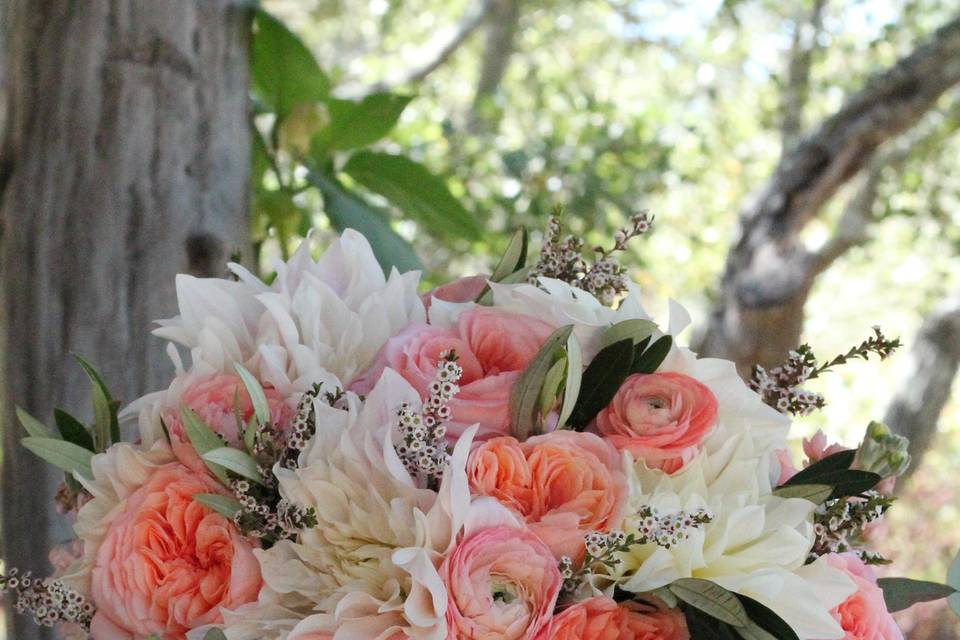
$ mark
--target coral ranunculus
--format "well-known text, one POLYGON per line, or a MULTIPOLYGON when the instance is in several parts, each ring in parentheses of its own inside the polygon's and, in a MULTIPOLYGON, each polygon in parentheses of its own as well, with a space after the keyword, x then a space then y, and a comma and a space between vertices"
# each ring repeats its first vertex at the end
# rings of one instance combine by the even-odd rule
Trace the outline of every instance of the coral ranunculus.
POLYGON ((525 640, 533 638, 549 622, 563 581, 553 554, 537 537, 528 531, 508 526, 495 526, 467 536, 450 554, 440 569, 449 594, 447 616, 449 640, 468 638, 479 640, 525 640))
POLYGON ((250 545, 229 520, 193 500, 196 493, 215 493, 223 491, 212 479, 194 473, 180 463, 171 463, 157 468, 144 483, 122 502, 97 552, 90 579, 91 596, 97 609, 93 624, 93 636, 99 640, 116 640, 147 637, 154 634, 165 639, 182 638, 189 629, 222 621, 221 607, 232 608, 256 599, 262 584, 259 566, 250 545))
MULTIPOLYGON (((253 405, 245 386, 239 376, 227 374, 216 374, 185 381, 187 385, 179 399, 180 404, 185 405, 194 411, 215 432, 225 439, 228 444, 235 447, 240 445, 238 417, 246 423, 254 413, 253 405)), ((171 409, 165 413, 164 419, 169 433, 172 451, 182 463, 197 473, 206 473, 206 466, 189 441, 180 418, 179 409, 171 409)), ((273 423, 283 429, 292 419, 295 412, 285 402, 282 396, 274 389, 268 387, 264 389, 273 423)))
POLYGON ((530 316, 477 306, 461 314, 455 327, 447 328, 429 325, 414 325, 389 340, 382 350, 373 369, 350 384, 351 390, 363 394, 372 389, 385 367, 396 369, 425 399, 436 372, 436 366, 443 352, 455 350, 463 371, 459 384, 461 390, 450 403, 453 419, 447 426, 450 437, 457 437, 468 427, 475 423, 480 425, 479 440, 507 433, 509 418, 509 401, 514 384, 552 331, 551 326, 530 316))
POLYGON ((584 535, 593 531, 605 531, 619 526, 627 499, 628 487, 619 454, 610 444, 593 434, 559 431, 531 438, 521 443, 511 436, 491 439, 474 450, 468 463, 468 474, 474 494, 492 496, 526 521, 529 528, 547 544, 557 557, 565 555, 575 559, 582 556, 584 549, 584 535))
POLYGON ((684 616, 679 610, 665 608, 660 606, 631 603, 619 605, 610 597, 598 596, 575 604, 553 618, 547 628, 538 636, 537 640, 689 640, 690 636, 684 616))
POLYGON ((877 584, 877 579, 872 569, 868 566, 853 552, 824 556, 829 565, 846 573, 854 581, 857 591, 832 611, 834 617, 840 624, 845 634, 843 640, 903 640, 903 635, 887 609, 881 588, 877 584))
POLYGON ((650 467, 672 473, 680 469, 695 455, 698 445, 716 422, 718 404, 714 395, 704 384, 689 376, 675 372, 635 374, 627 378, 609 405, 596 418, 597 431, 619 449, 628 450, 636 459, 641 459, 650 467))

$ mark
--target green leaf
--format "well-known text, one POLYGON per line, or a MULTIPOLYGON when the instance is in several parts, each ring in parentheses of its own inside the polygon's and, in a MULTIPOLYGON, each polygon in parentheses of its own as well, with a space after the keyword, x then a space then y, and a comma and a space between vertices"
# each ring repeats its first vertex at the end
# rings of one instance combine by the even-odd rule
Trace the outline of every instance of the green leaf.
POLYGON ((690 636, 691 640, 736 640, 736 636, 732 631, 730 626, 717 620, 695 608, 688 605, 682 608, 689 628, 690 636))
POLYGON ((785 485, 798 484, 807 484, 816 483, 818 477, 826 473, 841 470, 848 470, 855 460, 856 450, 845 450, 830 455, 820 460, 801 470, 785 483, 785 485))
POLYGON ((601 337, 600 346, 603 348, 625 339, 631 339, 635 347, 645 339, 651 337, 658 328, 656 323, 648 320, 638 319, 630 319, 616 323, 606 330, 601 337))
MULTIPOLYGON (((224 441, 191 409, 184 405, 180 408, 181 420, 185 433, 196 451, 202 457, 207 453, 224 446, 224 441)), ((222 467, 209 461, 205 460, 205 462, 212 473, 226 485, 229 485, 229 479, 222 467)))
POLYGON ((22 445, 36 455, 49 463, 62 470, 92 479, 91 460, 94 454, 89 450, 70 442, 55 438, 31 437, 21 439, 22 445))
POLYGON ((781 486, 786 487, 804 485, 829 485, 833 487, 830 497, 832 499, 853 495, 857 495, 872 488, 883 479, 880 475, 870 472, 848 468, 853 464, 856 451, 850 450, 830 455, 800 471, 781 486))
POLYGON ((238 363, 233 366, 243 382, 246 389, 250 397, 255 416, 261 425, 270 425, 271 421, 270 410, 266 396, 262 386, 259 382, 248 370, 238 363))
POLYGON ((834 490, 833 486, 825 484, 802 484, 800 485, 786 485, 776 488, 773 493, 782 498, 800 498, 808 500, 816 504, 820 504, 829 499, 834 490))
POLYGON ((736 627, 745 627, 748 623, 749 619, 743 606, 735 594, 712 582, 705 580, 693 578, 683 578, 675 581, 668 586, 669 590, 679 599, 707 614, 711 617, 736 627))
POLYGON ((113 443, 120 441, 120 431, 116 405, 105 383, 102 378, 92 365, 79 355, 73 354, 75 358, 88 376, 93 386, 94 423, 92 433, 96 451, 103 451, 113 443))
POLYGON ((311 172, 307 179, 320 190, 324 200, 324 212, 334 228, 341 232, 348 228, 353 228, 366 237, 385 272, 389 272, 394 267, 403 272, 422 269, 422 265, 410 244, 392 229, 388 214, 370 205, 354 194, 349 192, 335 179, 316 172, 311 172))
POLYGON ((906 609, 917 603, 937 600, 951 596, 958 592, 953 586, 927 581, 923 581, 897 577, 880 578, 877 582, 883 592, 884 598, 888 611, 892 613, 906 609))
POLYGON ((193 500, 231 520, 241 508, 239 501, 232 497, 219 494, 199 493, 193 495, 193 500))
POLYGON ((567 341, 566 350, 567 361, 566 378, 564 385, 564 396, 557 424, 560 429, 566 424, 576 405, 578 399, 581 386, 583 372, 582 359, 582 352, 578 341, 575 335, 571 334, 567 341))
POLYGON ((525 267, 528 249, 528 233, 525 228, 521 228, 513 234, 506 250, 491 275, 490 280, 494 282, 499 282, 508 276, 525 267))
POLYGON ((301 40, 276 18, 261 8, 254 11, 254 29, 251 48, 251 76, 253 89, 262 104, 278 115, 278 121, 283 119, 298 103, 324 101, 329 95, 330 83, 311 53, 301 40))
POLYGON ((958 553, 951 564, 948 571, 947 578, 947 583, 954 588, 958 592, 948 598, 948 604, 954 614, 960 617, 960 553, 958 553))
POLYGON ((61 435, 64 440, 75 444, 91 451, 96 451, 93 439, 86 427, 70 414, 58 408, 54 409, 54 416, 55 422, 61 435))
POLYGON ((566 372, 567 362, 566 357, 560 357, 553 365, 546 374, 540 393, 539 403, 540 407, 540 414, 545 415, 556 404, 556 400, 566 376, 566 372))
POLYGON ((294 236, 298 235, 304 225, 304 219, 309 220, 309 213, 295 203, 292 196, 289 192, 281 190, 261 190, 255 192, 254 203, 254 213, 265 225, 261 231, 264 238, 271 226, 276 233, 278 241, 285 247, 294 236))
POLYGON ((672 336, 666 335, 660 338, 647 348, 643 350, 643 342, 634 351, 634 356, 630 372, 635 373, 649 374, 655 372, 669 354, 672 347, 672 336))
POLYGON ((312 147, 316 147, 316 154, 322 154, 327 150, 340 150, 358 148, 372 144, 387 135, 396 125, 403 111, 414 96, 386 93, 379 93, 365 96, 360 102, 333 98, 327 101, 330 123, 313 137, 312 147))
POLYGON ((249 454, 234 448, 224 446, 205 452, 201 457, 208 463, 224 468, 259 484, 264 484, 264 480, 258 469, 257 464, 249 454))
POLYGON ((204 636, 203 640, 227 640, 227 638, 223 631, 217 628, 213 628, 208 630, 204 636))
POLYGON ((56 439, 57 435, 49 429, 40 421, 20 407, 15 407, 15 414, 29 436, 40 438, 52 438, 56 439))
POLYGON ((380 194, 408 216, 420 223, 424 231, 439 237, 478 240, 481 236, 481 230, 477 221, 450 192, 445 182, 431 173, 422 165, 402 156, 370 151, 361 151, 353 155, 343 168, 344 172, 370 191, 380 194))
MULTIPOLYGON (((501 284, 514 284, 526 282, 533 267, 524 267, 505 277, 498 282, 501 284)), ((493 304, 493 291, 488 285, 476 300, 477 304, 488 306, 493 304)))
POLYGON ((537 409, 546 377, 557 360, 563 357, 564 352, 563 347, 572 334, 573 326, 568 324, 558 329, 551 334, 518 379, 511 393, 510 410, 510 433, 520 441, 524 441, 532 435, 539 433, 537 409))
POLYGON ((746 628, 746 633, 738 628, 738 632, 746 640, 799 640, 798 635, 778 614, 759 602, 741 594, 735 594, 743 606, 750 620, 750 624, 746 628))
POLYGON ((247 424, 243 432, 243 440, 245 448, 249 453, 253 453, 256 441, 256 434, 255 415, 247 424))
POLYGON ((571 414, 569 422, 575 429, 582 430, 604 408, 608 405, 630 372, 630 368, 633 361, 633 344, 631 339, 627 338, 603 348, 594 358, 582 375, 582 388, 577 402, 571 414))

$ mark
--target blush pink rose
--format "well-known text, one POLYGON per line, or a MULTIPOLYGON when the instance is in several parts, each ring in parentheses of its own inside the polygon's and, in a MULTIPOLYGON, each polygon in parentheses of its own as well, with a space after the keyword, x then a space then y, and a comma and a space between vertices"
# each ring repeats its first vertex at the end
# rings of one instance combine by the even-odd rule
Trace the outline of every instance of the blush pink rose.
POLYGON ((780 448, 774 451, 774 457, 779 465, 780 471, 777 482, 778 485, 782 485, 791 479, 799 470, 794 466, 791 452, 787 449, 780 448))
POLYGON ((805 467, 824 458, 849 449, 839 444, 828 444, 827 437, 822 430, 818 430, 811 438, 804 438, 802 444, 803 450, 808 459, 804 465, 805 467))
MULTIPOLYGON (((199 379, 188 387, 181 396, 180 403, 192 409, 215 432, 225 439, 228 445, 236 447, 241 446, 237 415, 247 424, 254 413, 252 402, 245 386, 239 376, 228 374, 213 374, 199 379)), ((178 409, 165 412, 164 419, 170 438, 172 450, 180 462, 199 473, 206 473, 206 466, 188 439, 183 426, 178 409)), ((289 425, 295 413, 285 402, 283 397, 273 388, 267 386, 264 390, 270 410, 272 423, 282 429, 289 425)))
POLYGON ((826 555, 826 560, 829 565, 846 573, 853 581, 857 588, 856 592, 831 612, 845 633, 844 640, 903 640, 903 636, 896 623, 887 609, 881 588, 877 584, 876 574, 854 552, 826 555))
POLYGON ((538 636, 537 640, 689 640, 690 636, 684 615, 678 609, 668 609, 660 603, 645 605, 634 603, 619 604, 609 597, 597 596, 575 604, 553 618, 545 630, 538 636))
POLYGON ((613 446, 593 434, 559 431, 533 437, 522 443, 509 436, 494 438, 477 447, 469 458, 467 472, 473 494, 492 496, 527 522, 528 528, 547 544, 556 557, 565 555, 577 560, 584 554, 584 536, 591 531, 607 531, 620 525, 626 503, 628 487, 619 454, 613 446))
POLYGON ((475 423, 480 425, 477 437, 482 439, 507 433, 509 421, 509 400, 515 382, 553 330, 551 326, 530 316, 477 306, 461 314, 455 327, 445 328, 428 325, 413 325, 388 341, 379 354, 375 366, 350 384, 351 390, 361 394, 369 393, 387 366, 403 376, 425 399, 436 372, 436 365, 442 353, 453 350, 459 358, 458 363, 463 369, 459 393, 450 403, 453 418, 446 425, 451 438, 459 437, 466 428, 475 423))
POLYGON ((428 311, 433 299, 457 303, 471 302, 477 299, 487 286, 488 276, 480 275, 474 275, 461 278, 440 286, 428 292, 421 295, 421 300, 428 311))
POLYGON ((171 463, 156 469, 144 484, 128 496, 121 505, 99 548, 91 574, 91 597, 97 609, 93 624, 93 636, 99 640, 123 640, 156 635, 165 639, 181 639, 189 629, 222 621, 221 606, 230 609, 257 599, 262 583, 259 567, 251 546, 230 521, 193 500, 196 493, 223 493, 221 486, 207 476, 197 474, 179 463, 171 463))
POLYGON ((452 550, 441 567, 440 572, 448 590, 448 640, 467 638, 478 640, 524 640, 533 638, 550 620, 562 583, 556 560, 548 547, 531 532, 507 526, 497 526, 482 530, 467 537, 452 550))
POLYGON ((609 405, 598 414, 596 421, 597 431, 619 449, 629 451, 636 459, 642 459, 650 468, 658 468, 668 473, 676 472, 693 457, 699 444, 715 423, 718 407, 716 398, 706 386, 689 376, 674 372, 630 375, 624 382, 609 405))

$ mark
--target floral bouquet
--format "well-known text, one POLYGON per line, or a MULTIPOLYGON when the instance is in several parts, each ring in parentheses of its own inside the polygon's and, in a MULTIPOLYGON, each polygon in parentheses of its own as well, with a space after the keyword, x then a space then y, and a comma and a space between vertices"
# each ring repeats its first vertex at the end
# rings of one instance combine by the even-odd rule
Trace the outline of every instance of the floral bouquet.
POLYGON ((179 316, 160 322, 155 334, 168 341, 177 374, 167 389, 139 399, 122 411, 90 364, 80 360, 93 382, 93 424, 89 426, 58 410, 54 430, 20 410, 27 448, 67 472, 57 503, 75 518, 76 543, 54 552, 55 576, 41 580, 9 570, 0 580, 16 609, 72 638, 217 640, 580 639, 628 640, 902 638, 889 612, 955 593, 949 586, 897 578, 877 579, 870 566, 884 560, 864 547, 867 529, 891 504, 890 483, 907 466, 906 442, 875 422, 856 451, 827 446, 822 435, 804 444, 808 460, 798 472, 786 451, 790 417, 824 405, 801 385, 851 357, 885 356, 898 344, 880 334, 822 366, 805 346, 774 370, 757 369, 745 384, 731 361, 699 358, 673 340, 690 319, 674 302, 667 321, 659 326, 646 314, 615 255, 650 226, 643 213, 589 257, 553 218, 535 262, 528 263, 527 233, 518 232, 490 277, 468 277, 418 295, 419 273, 383 273, 366 239, 349 229, 315 261, 309 240, 266 281, 233 264, 231 279, 177 278, 179 316), (121 442, 121 433, 137 431, 134 442, 121 442))

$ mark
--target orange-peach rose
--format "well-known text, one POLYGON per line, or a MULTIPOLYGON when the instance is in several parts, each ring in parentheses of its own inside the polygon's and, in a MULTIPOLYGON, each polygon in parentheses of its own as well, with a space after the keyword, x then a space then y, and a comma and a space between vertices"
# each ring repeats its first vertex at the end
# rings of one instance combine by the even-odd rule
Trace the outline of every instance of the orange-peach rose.
POLYGON ((844 640, 903 640, 903 635, 887 609, 882 590, 877 584, 877 579, 872 569, 863 562, 854 552, 825 555, 826 562, 832 567, 846 573, 856 585, 857 591, 831 612, 844 631, 844 640))
MULTIPOLYGON (((185 389, 180 399, 180 403, 190 408, 231 446, 240 447, 240 434, 237 421, 238 414, 245 424, 254 413, 252 402, 245 386, 239 376, 228 374, 215 374, 198 379, 185 389)), ((207 468, 189 441, 180 418, 179 408, 165 412, 164 418, 170 437, 171 447, 178 460, 198 473, 204 473, 207 468)), ((275 389, 268 387, 264 389, 274 425, 284 428, 292 419, 294 412, 275 389)))
POLYGON ((386 366, 402 375, 425 399, 436 372, 436 366, 442 352, 454 350, 459 358, 458 363, 463 369, 459 393, 450 403, 453 419, 446 425, 451 438, 459 437, 465 429, 475 423, 481 425, 477 436, 480 440, 507 433, 509 420, 509 402, 513 385, 552 331, 551 326, 530 316, 477 306, 461 314, 456 327, 445 328, 428 325, 413 325, 389 340, 381 351, 373 368, 350 384, 351 389, 362 394, 370 392, 386 366))
POLYGON ((478 640, 527 640, 533 638, 550 620, 562 583, 556 561, 549 549, 532 532, 507 526, 495 526, 468 536, 449 553, 440 570, 449 594, 447 614, 448 640, 467 638, 478 640))
POLYGON ((230 521, 193 500, 194 494, 222 492, 220 485, 176 462, 161 466, 121 504, 98 550, 90 579, 91 597, 97 609, 93 625, 93 635, 99 640, 116 640, 147 637, 154 634, 165 639, 182 638, 189 629, 222 621, 221 607, 232 608, 256 599, 262 584, 258 563, 249 544, 230 521))
POLYGON ((467 472, 473 494, 492 496, 526 521, 530 529, 546 543, 557 557, 565 555, 577 559, 584 553, 584 536, 591 531, 605 531, 617 527, 625 507, 628 488, 620 457, 614 447, 594 434, 559 431, 533 437, 522 443, 508 436, 491 439, 474 449, 468 462, 467 472))
POLYGON ((718 407, 716 398, 706 386, 690 376, 674 372, 630 375, 624 382, 609 405, 597 415, 596 425, 598 432, 619 449, 629 450, 635 458, 643 460, 648 466, 673 473, 681 468, 695 455, 698 445, 715 423, 718 407))
POLYGON ((670 609, 657 605, 643 605, 636 603, 617 604, 612 598, 599 596, 575 604, 553 618, 551 623, 536 640, 689 640, 690 636, 684 615, 678 609, 670 609))

